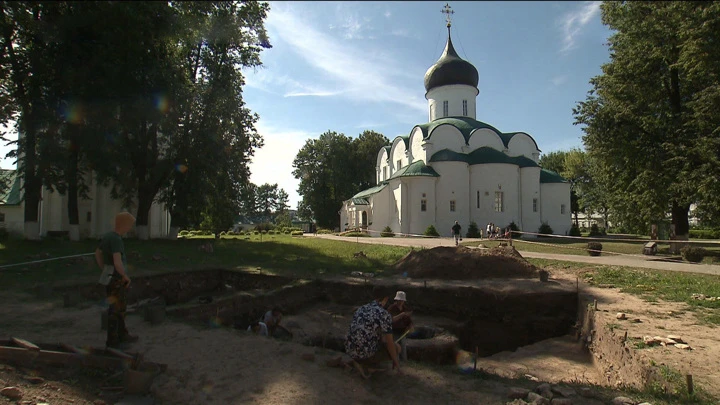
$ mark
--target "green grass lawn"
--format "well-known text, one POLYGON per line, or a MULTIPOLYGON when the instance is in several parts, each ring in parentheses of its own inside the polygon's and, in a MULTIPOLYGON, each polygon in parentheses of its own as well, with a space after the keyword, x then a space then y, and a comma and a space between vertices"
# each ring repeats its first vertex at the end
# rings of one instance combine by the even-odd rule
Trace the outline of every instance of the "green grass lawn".
POLYGON ((575 273, 589 284, 601 287, 611 287, 618 288, 623 292, 632 294, 651 302, 661 300, 684 303, 688 305, 689 310, 694 312, 700 323, 710 325, 720 325, 720 276, 635 268, 615 266, 596 265, 540 259, 527 259, 533 264, 550 270, 559 269, 575 273), (693 294, 702 294, 708 297, 719 297, 714 301, 693 299, 693 294))
MULTIPOLYGON (((513 239, 513 244, 517 250, 542 253, 549 253, 588 256, 587 250, 587 242, 579 242, 573 239, 553 238, 542 238, 530 240, 513 239)), ((613 253, 642 255, 643 245, 648 241, 628 242, 602 241, 603 254, 611 255, 613 253)), ((720 263, 720 245, 707 244, 704 247, 708 253, 703 262, 710 264, 720 263)), ((471 246, 475 246, 482 244, 488 247, 496 247, 501 242, 495 241, 483 241, 481 242, 466 242, 462 245, 471 246)), ((668 244, 658 244, 658 256, 670 256, 668 244)))
MULTIPOLYGON (((410 248, 381 245, 371 245, 312 238, 293 237, 286 235, 263 235, 261 240, 258 234, 247 239, 240 237, 223 238, 217 241, 202 238, 184 239, 174 241, 164 240, 141 241, 130 239, 125 240, 130 276, 160 272, 215 268, 237 269, 261 267, 263 272, 305 278, 336 274, 349 274, 353 271, 371 272, 381 275, 388 265, 397 261, 408 252, 410 248), (197 247, 208 241, 214 241, 214 253, 201 252, 197 247), (368 258, 354 258, 353 254, 362 250, 368 258)), ((0 269, 0 289, 13 288, 22 288, 43 283, 93 281, 100 274, 92 255, 82 259, 66 259, 0 269)), ((45 240, 40 242, 22 241, 10 241, 0 244, 0 266, 4 265, 93 252, 97 245, 96 241, 73 242, 60 240, 45 240)))

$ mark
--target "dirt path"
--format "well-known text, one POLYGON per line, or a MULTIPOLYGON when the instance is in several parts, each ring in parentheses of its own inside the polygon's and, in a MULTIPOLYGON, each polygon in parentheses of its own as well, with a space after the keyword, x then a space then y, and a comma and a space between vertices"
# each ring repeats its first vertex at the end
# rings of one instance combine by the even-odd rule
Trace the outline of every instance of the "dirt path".
MULTIPOLYGON (((683 272, 720 275, 720 265, 679 263, 657 261, 638 256, 616 255, 607 255, 595 257, 587 256, 519 251, 523 257, 556 260, 582 263, 621 266, 683 272)), ((452 238, 397 238, 365 237, 355 238, 330 235, 307 235, 304 237, 313 237, 369 244, 381 244, 386 245, 430 248, 440 246, 455 246, 452 238)), ((482 239, 464 239, 465 242, 480 241, 482 239)))

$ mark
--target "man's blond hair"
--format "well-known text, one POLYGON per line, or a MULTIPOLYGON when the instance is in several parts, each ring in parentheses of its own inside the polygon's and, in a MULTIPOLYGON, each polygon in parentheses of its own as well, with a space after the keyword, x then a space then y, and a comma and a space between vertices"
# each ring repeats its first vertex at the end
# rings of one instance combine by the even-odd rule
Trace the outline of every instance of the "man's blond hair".
POLYGON ((115 228, 125 227, 125 226, 129 227, 133 224, 134 224, 136 220, 134 216, 128 212, 121 212, 115 215, 115 228))

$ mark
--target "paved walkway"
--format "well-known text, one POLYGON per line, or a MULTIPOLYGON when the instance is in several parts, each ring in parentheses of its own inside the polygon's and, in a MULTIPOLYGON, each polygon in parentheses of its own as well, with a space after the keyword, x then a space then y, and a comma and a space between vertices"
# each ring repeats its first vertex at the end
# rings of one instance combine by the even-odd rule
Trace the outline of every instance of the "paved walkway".
MULTIPOLYGON (((720 265, 681 263, 660 261, 638 256, 614 255, 606 255, 594 257, 590 256, 518 251, 523 257, 595 264, 621 266, 683 272, 720 275, 720 265)), ((345 241, 355 241, 359 243, 430 248, 440 246, 454 246, 454 240, 450 238, 402 238, 360 237, 356 238, 331 235, 308 235, 313 237, 345 241)), ((463 239, 463 242, 482 241, 479 239, 463 239)))

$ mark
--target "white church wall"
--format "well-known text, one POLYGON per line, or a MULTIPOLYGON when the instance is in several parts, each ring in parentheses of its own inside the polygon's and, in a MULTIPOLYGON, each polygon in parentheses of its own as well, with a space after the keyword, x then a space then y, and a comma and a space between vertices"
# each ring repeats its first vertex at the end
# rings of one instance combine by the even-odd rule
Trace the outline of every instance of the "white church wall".
POLYGON ((539 184, 540 171, 540 167, 528 167, 524 168, 520 168, 520 179, 522 194, 522 205, 521 209, 522 217, 522 222, 518 224, 522 231, 532 232, 536 232, 541 224, 541 217, 540 182, 539 184), (533 210, 534 205, 537 210, 533 210), (533 203, 534 198, 537 201, 533 203))
POLYGON ((432 177, 409 177, 405 180, 408 190, 406 198, 406 203, 409 223, 408 230, 410 234, 422 235, 429 225, 435 224, 435 194, 436 178, 432 177), (422 210, 422 201, 425 200, 425 211, 422 210))
POLYGON ((539 158, 539 151, 536 147, 534 141, 527 135, 522 133, 518 133, 513 136, 508 144, 508 154, 511 156, 519 156, 521 155, 532 159, 537 162, 539 158))
POLYGON ((491 222, 503 229, 513 221, 517 224, 520 219, 519 211, 520 195, 518 188, 519 175, 517 165, 507 164, 480 164, 471 166, 471 184, 470 189, 471 219, 475 221, 481 229, 491 222), (496 193, 502 193, 501 197, 502 201, 501 211, 496 211, 496 193), (477 201, 478 191, 480 196, 480 207, 478 208, 477 201))
POLYGON ((391 226, 392 229, 390 210, 393 208, 392 194, 389 187, 385 187, 383 190, 375 194, 369 199, 371 215, 369 217, 369 221, 373 223, 368 227, 372 231, 370 236, 380 236, 380 232, 387 226, 391 226))
POLYGON ((571 226, 570 186, 569 183, 540 183, 541 193, 541 218, 543 222, 547 222, 553 230, 553 234, 563 235, 567 234, 571 226), (564 213, 562 213, 561 205, 564 205, 564 213))
POLYGON ((402 233, 401 225, 402 217, 401 215, 402 211, 402 184, 397 180, 393 180, 387 188, 391 190, 391 204, 388 205, 392 211, 389 213, 390 221, 389 219, 391 229, 396 233, 402 233))
POLYGON ((505 147, 501 139, 498 134, 491 130, 484 128, 480 128, 482 129, 477 129, 472 132, 469 141, 470 151, 473 151, 479 148, 484 147, 490 147, 499 151, 503 151, 505 147))
POLYGON ((426 152, 422 146, 423 140, 423 134, 421 128, 415 128, 412 132, 410 138, 410 148, 412 157, 412 161, 411 163, 416 161, 421 160, 427 163, 427 157, 426 152))
POLYGON ((436 182, 435 193, 435 208, 436 228, 441 236, 451 236, 451 228, 456 220, 466 229, 469 217, 468 195, 470 172, 466 163, 462 162, 433 162, 432 167, 440 176, 439 181, 436 182), (454 211, 452 211, 452 206, 451 201, 454 201, 454 211))
POLYGON ((404 140, 401 138, 396 138, 392 145, 391 154, 392 158, 390 161, 390 165, 392 169, 391 173, 394 173, 402 167, 408 166, 408 160, 406 156, 406 146, 404 140), (401 161, 401 165, 399 168, 397 161, 401 161))
POLYGON ((390 175, 390 168, 388 162, 388 155, 387 151, 385 147, 382 147, 378 153, 377 161, 376 163, 378 179, 378 183, 387 179, 390 175), (384 170, 386 174, 386 178, 383 178, 384 170))
POLYGON ((430 144, 427 150, 427 156, 431 157, 435 152, 445 149, 449 149, 460 153, 464 153, 463 146, 466 145, 465 140, 462 134, 458 129, 451 125, 444 124, 436 127, 430 135, 429 142, 430 144))
POLYGON ((448 112, 447 116, 454 117, 459 117, 466 116, 475 119, 476 115, 476 98, 478 91, 475 87, 466 85, 447 85, 431 89, 425 96, 428 101, 429 111, 429 120, 432 121, 436 119, 445 117, 444 112, 443 102, 448 100, 448 112), (463 100, 467 100, 467 114, 463 114, 463 100))

